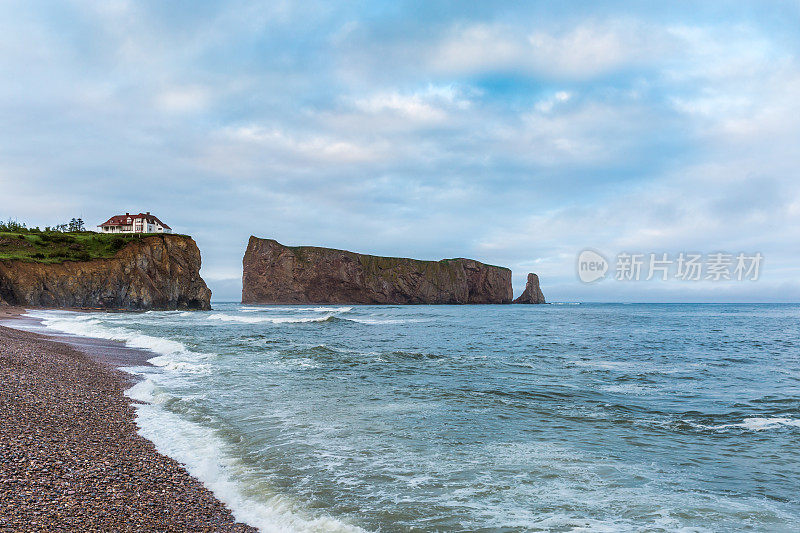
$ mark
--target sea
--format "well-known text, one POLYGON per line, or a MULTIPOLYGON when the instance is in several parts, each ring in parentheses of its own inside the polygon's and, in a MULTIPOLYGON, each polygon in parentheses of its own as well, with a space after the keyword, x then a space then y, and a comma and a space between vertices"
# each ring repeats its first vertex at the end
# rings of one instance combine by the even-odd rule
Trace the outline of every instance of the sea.
POLYGON ((82 313, 62 311, 29 311, 49 332, 106 339, 146 352, 149 362, 126 367, 138 379, 126 394, 135 400, 139 433, 182 464, 231 508, 236 518, 266 531, 330 532, 491 531, 800 531, 800 305, 608 304, 421 306, 261 306, 217 302, 209 312, 82 313))

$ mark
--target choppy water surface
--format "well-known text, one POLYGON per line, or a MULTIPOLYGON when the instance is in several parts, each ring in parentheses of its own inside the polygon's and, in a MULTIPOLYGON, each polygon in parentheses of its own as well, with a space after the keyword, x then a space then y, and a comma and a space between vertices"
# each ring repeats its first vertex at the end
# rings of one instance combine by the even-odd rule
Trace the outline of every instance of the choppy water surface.
POLYGON ((63 312, 31 312, 51 328, 76 334, 115 339, 155 352, 152 366, 131 369, 145 378, 128 393, 146 403, 138 408, 141 431, 163 451, 184 463, 234 509, 236 516, 266 530, 478 531, 579 530, 799 530, 800 518, 800 305, 647 305, 259 307, 217 303, 214 311, 92 315, 63 312))

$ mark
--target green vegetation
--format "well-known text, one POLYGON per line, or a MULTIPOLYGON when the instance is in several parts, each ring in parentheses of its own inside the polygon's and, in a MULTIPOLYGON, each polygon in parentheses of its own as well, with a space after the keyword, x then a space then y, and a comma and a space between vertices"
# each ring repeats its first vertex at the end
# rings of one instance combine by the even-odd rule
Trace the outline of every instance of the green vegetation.
POLYGON ((103 234, 91 232, 78 232, 66 233, 51 231, 47 232, 39 231, 12 232, 0 231, 0 260, 19 260, 31 262, 50 263, 60 263, 66 261, 86 261, 94 259, 113 257, 116 253, 130 242, 148 236, 147 234, 103 234))
POLYGON ((85 261, 112 257, 129 243, 146 237, 160 234, 114 234, 98 233, 84 230, 84 221, 80 218, 73 218, 70 222, 53 227, 47 227, 43 230, 38 227, 29 228, 23 223, 10 219, 6 222, 0 221, 0 260, 17 260, 41 263, 61 263, 67 261, 85 261))
MULTIPOLYGON (((291 251, 300 262, 306 262, 308 253, 314 250, 330 250, 342 252, 350 254, 361 263, 362 267, 369 272, 378 272, 395 269, 401 265, 414 265, 415 268, 424 270, 435 269, 439 266, 449 266, 450 263, 462 261, 465 258, 454 258, 444 259, 436 261, 397 257, 388 257, 363 254, 342 250, 309 246, 285 246, 278 243, 291 251)), ((510 268, 484 263, 480 263, 490 267, 510 271, 510 268)), ((277 243, 274 239, 263 239, 268 241, 270 240, 277 243)))
POLYGON ((58 225, 52 228, 47 226, 43 231, 38 227, 27 228, 26 224, 16 221, 18 220, 10 219, 6 222, 0 221, 0 232, 23 233, 78 232, 85 232, 84 222, 82 218, 73 218, 67 223, 58 225))

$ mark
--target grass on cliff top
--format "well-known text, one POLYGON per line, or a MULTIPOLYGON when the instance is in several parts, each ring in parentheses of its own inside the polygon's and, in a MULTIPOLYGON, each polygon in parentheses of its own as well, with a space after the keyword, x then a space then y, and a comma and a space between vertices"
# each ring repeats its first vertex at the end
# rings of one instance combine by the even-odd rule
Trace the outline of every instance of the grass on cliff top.
POLYGON ((132 241, 155 234, 104 234, 92 232, 77 232, 73 233, 51 232, 26 232, 0 232, 0 260, 16 260, 41 263, 61 263, 67 261, 86 261, 94 259, 110 258, 132 241))
MULTIPOLYGON (((435 264, 446 264, 464 259, 466 258, 450 258, 438 260, 426 260, 410 258, 386 256, 379 256, 337 249, 312 246, 288 246, 277 243, 292 252, 300 262, 307 262, 306 250, 330 250, 352 254, 356 255, 363 266, 367 268, 372 267, 376 267, 381 270, 389 269, 395 266, 400 262, 417 264, 421 268, 426 268, 430 265, 435 264)), ((505 270, 511 270, 506 267, 488 264, 475 260, 485 266, 505 270)))

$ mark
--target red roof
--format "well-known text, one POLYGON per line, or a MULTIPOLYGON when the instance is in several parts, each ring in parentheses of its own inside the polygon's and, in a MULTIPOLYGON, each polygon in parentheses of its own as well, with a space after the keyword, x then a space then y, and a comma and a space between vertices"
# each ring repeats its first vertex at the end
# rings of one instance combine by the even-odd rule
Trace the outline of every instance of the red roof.
POLYGON ((120 226, 133 225, 134 220, 139 219, 145 219, 150 224, 156 223, 167 229, 172 229, 155 216, 148 213, 140 213, 133 215, 132 214, 118 215, 114 216, 104 223, 100 225, 101 227, 112 226, 120 226), (127 222, 129 218, 131 222, 127 222))

